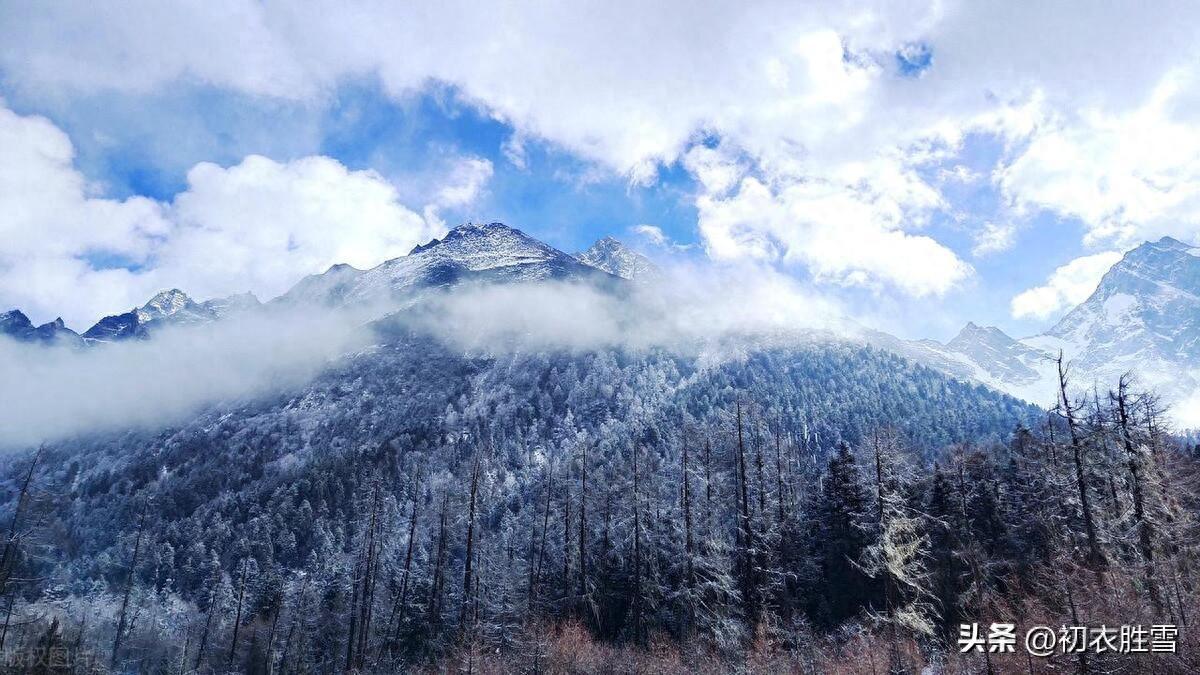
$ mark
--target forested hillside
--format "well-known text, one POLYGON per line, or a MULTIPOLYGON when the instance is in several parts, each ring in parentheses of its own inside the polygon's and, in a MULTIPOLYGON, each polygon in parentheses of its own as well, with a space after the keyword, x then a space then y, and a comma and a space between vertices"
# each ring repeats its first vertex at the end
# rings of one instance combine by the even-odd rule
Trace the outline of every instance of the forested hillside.
POLYGON ((51 643, 93 661, 73 661, 77 670, 301 672, 382 671, 421 666, 515 670, 721 669, 750 655, 765 667, 821 672, 878 658, 904 670, 944 659, 964 667, 951 642, 959 621, 1041 616, 1053 624, 1072 610, 1101 618, 1184 617, 1191 609, 1192 457, 1173 445, 1152 402, 1123 392, 1051 419, 1034 408, 869 348, 826 343, 765 351, 703 367, 691 356, 626 351, 463 354, 421 334, 392 326, 374 348, 346 358, 309 386, 269 399, 214 409, 182 427, 53 443, 12 464, 6 513, 15 533, 5 551, 5 649, 38 650, 51 643))

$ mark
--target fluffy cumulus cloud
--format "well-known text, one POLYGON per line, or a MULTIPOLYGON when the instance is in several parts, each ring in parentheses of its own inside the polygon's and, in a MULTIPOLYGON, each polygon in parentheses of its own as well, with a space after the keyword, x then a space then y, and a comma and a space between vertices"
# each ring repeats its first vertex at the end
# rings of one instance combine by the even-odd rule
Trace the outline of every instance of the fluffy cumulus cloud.
MULTIPOLYGON (((891 285, 918 295, 942 293, 970 275, 970 267, 924 227, 945 205, 938 176, 971 134, 993 135, 1006 150, 993 170, 982 173, 1002 191, 1013 221, 1043 209, 1084 222, 1089 244, 1122 247, 1161 233, 1195 234, 1200 126, 1196 117, 1200 8, 1193 3, 1157 3, 1153 12, 1135 4, 922 2, 717 4, 592 2, 521 6, 450 2, 431 10, 379 2, 285 4, 230 0, 168 7, 149 2, 105 6, 52 2, 6 6, 0 26, 0 65, 10 85, 33 97, 102 90, 138 93, 187 81, 258 96, 320 103, 346 78, 377 77, 391 95, 402 98, 440 81, 515 129, 505 154, 516 166, 526 166, 525 144, 534 139, 549 142, 642 184, 654 181, 660 166, 678 164, 696 178, 700 236, 714 257, 795 261, 810 267, 816 277, 844 284, 891 285)), ((991 228, 977 234, 976 256, 1007 246, 1012 232, 991 228)))
POLYGON ((1075 115, 1052 115, 1021 155, 998 173, 1000 186, 1020 210, 1043 208, 1078 219, 1086 227, 1088 243, 1109 242, 1128 247, 1164 235, 1193 239, 1200 230, 1200 114, 1195 107, 1200 101, 1196 72, 1175 70, 1163 76, 1144 102, 1131 109, 1113 111, 1093 106, 1075 115))
POLYGON ((1104 274, 1122 258, 1120 252, 1110 251, 1078 258, 1058 268, 1050 275, 1045 284, 1024 291, 1013 298, 1011 305, 1012 314, 1018 318, 1045 319, 1064 309, 1071 307, 1085 300, 1096 288, 1104 274))
MULTIPOLYGON (((0 214, 0 239, 0 297, 9 305, 21 307, 37 322, 63 316, 70 325, 83 329, 102 314, 124 311, 143 302, 160 288, 179 287, 202 299, 250 290, 266 299, 281 293, 303 276, 342 262, 365 268, 403 254, 441 232, 441 223, 432 222, 400 203, 394 186, 373 171, 353 171, 327 157, 307 157, 283 163, 254 155, 229 168, 203 162, 187 173, 187 187, 167 204, 139 197, 123 200, 106 198, 74 168, 72 141, 45 118, 18 115, 0 105, 0 214)), ((456 177, 437 202, 462 206, 469 202, 490 176, 490 168, 467 158, 465 175, 456 177)))
POLYGON ((95 190, 73 166, 74 150, 70 139, 50 121, 39 117, 22 117, 0 103, 0 221, 0 297, 45 321, 60 313, 69 318, 79 318, 92 304, 123 308, 133 305, 132 282, 135 275, 122 265, 144 263, 152 254, 157 242, 171 230, 162 205, 149 199, 112 200, 92 196, 95 190))
POLYGON ((921 221, 926 210, 937 206, 940 197, 924 183, 903 172, 883 175, 894 168, 887 163, 857 168, 825 181, 784 175, 769 183, 754 177, 745 177, 731 195, 702 195, 698 201, 701 230, 711 256, 721 259, 793 260, 804 264, 815 276, 845 284, 868 284, 881 279, 918 296, 943 293, 972 271, 954 253, 928 236, 908 233, 905 227, 921 221))
POLYGON ((351 171, 333 159, 317 156, 282 163, 254 155, 229 168, 203 163, 189 171, 187 190, 177 195, 167 212, 173 228, 156 255, 155 275, 163 285, 172 277, 173 283, 203 297, 250 290, 269 298, 286 291, 299 277, 343 262, 362 269, 403 254, 439 233, 420 216, 398 202, 395 188, 373 171, 351 171))

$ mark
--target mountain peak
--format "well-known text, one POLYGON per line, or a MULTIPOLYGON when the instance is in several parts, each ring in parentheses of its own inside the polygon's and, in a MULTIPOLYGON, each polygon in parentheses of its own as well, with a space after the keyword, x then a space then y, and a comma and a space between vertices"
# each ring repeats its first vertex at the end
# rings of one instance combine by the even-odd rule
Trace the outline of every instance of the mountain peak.
POLYGON ((13 309, 0 314, 0 333, 7 334, 14 334, 19 331, 29 330, 33 328, 32 323, 24 313, 18 309, 13 309))
POLYGON ((409 255, 415 255, 452 242, 476 239, 498 238, 523 238, 532 242, 541 243, 517 229, 500 222, 493 222, 481 224, 467 222, 453 228, 441 239, 432 239, 427 244, 418 245, 411 250, 409 255))
MULTIPOLYGON (((1153 243, 1159 247, 1181 250, 1187 250, 1193 248, 1191 245, 1169 236, 1164 236, 1156 242, 1153 243)), ((1143 244, 1144 247, 1147 244, 1143 244)))
POLYGON ((259 308, 262 304, 252 292, 239 293, 223 297, 211 299, 199 304, 199 307, 211 313, 217 318, 223 318, 227 315, 249 311, 259 308))
POLYGON ((466 223, 452 229, 441 239, 434 239, 426 244, 415 247, 408 257, 458 265, 472 272, 516 265, 550 261, 570 258, 566 254, 516 229, 499 222, 484 224, 466 223))
POLYGON ((610 236, 604 236, 586 250, 575 255, 576 259, 585 264, 629 280, 643 279, 657 275, 660 271, 650 260, 643 255, 631 249, 618 240, 610 236))
POLYGON ((32 323, 24 313, 16 309, 0 314, 0 335, 6 335, 20 341, 27 342, 40 342, 46 344, 76 344, 79 340, 79 335, 67 328, 61 317, 36 327, 32 323))
POLYGON ((184 292, 178 289, 170 289, 159 292, 137 311, 139 322, 144 323, 156 319, 171 316, 195 304, 184 292))

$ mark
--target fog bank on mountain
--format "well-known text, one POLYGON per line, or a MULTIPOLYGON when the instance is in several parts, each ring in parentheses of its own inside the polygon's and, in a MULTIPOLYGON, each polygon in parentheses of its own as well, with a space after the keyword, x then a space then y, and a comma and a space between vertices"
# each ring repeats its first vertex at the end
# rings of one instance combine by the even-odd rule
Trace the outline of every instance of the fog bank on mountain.
POLYGON ((155 333, 153 339, 116 342, 85 349, 18 342, 0 335, 0 448, 33 444, 88 433, 112 431, 131 427, 156 428, 183 420, 202 406, 216 401, 241 399, 304 384, 332 358, 369 343, 370 334, 352 313, 327 310, 248 315, 202 325, 169 326, 155 333))

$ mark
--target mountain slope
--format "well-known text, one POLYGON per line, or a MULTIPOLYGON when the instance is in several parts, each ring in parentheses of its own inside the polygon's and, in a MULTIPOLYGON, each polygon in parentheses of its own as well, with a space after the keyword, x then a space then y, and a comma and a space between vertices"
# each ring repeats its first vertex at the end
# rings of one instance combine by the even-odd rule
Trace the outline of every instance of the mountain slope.
MULTIPOLYGON (((1166 236, 1158 241, 1145 243, 1130 251, 1104 275, 1095 290, 1085 301, 1071 310, 1046 332, 1015 341, 997 328, 980 328, 971 323, 948 344, 922 343, 941 357, 954 360, 970 369, 972 378, 1032 402, 1051 403, 1056 395, 1056 375, 1053 360, 1060 351, 1071 362, 1075 385, 1083 390, 1096 385, 1102 390, 1112 386, 1123 373, 1132 371, 1142 384, 1155 388, 1177 407, 1177 418, 1187 423, 1200 420, 1192 409, 1200 386, 1200 249, 1166 236)), ((947 373, 952 371, 927 360, 947 373)))
POLYGON ((53 321, 35 327, 25 314, 16 309, 0 314, 0 335, 5 335, 22 342, 32 342, 46 344, 78 346, 82 344, 82 340, 78 334, 66 327, 62 319, 58 318, 53 321))
POLYGON ((628 280, 639 281, 649 281, 661 275, 659 269, 645 256, 629 248, 619 241, 611 237, 603 237, 586 250, 578 253, 574 257, 582 263, 628 280))
POLYGON ((582 263, 567 254, 502 223, 466 224, 452 229, 445 237, 414 248, 409 255, 389 260, 369 270, 361 271, 345 266, 335 266, 324 274, 307 277, 274 302, 292 305, 313 302, 335 306, 351 304, 403 300, 422 290, 455 286, 463 283, 528 282, 575 279, 604 283, 620 282, 615 276, 582 263))
POLYGON ((81 336, 90 342, 109 342, 135 338, 144 339, 149 337, 151 331, 169 325, 192 325, 206 323, 242 312, 252 311, 262 306, 253 294, 247 293, 209 300, 198 304, 181 290, 169 289, 156 294, 145 305, 122 314, 104 317, 81 336))

